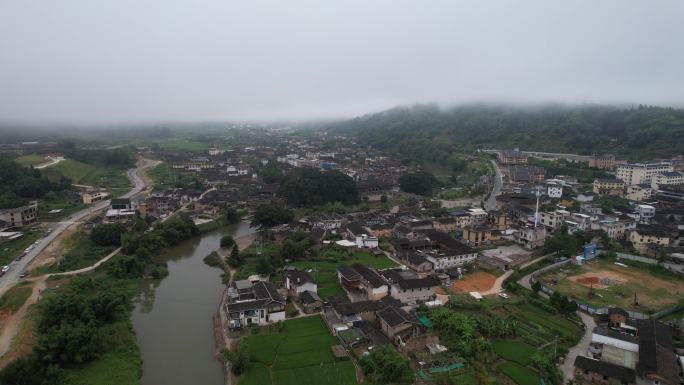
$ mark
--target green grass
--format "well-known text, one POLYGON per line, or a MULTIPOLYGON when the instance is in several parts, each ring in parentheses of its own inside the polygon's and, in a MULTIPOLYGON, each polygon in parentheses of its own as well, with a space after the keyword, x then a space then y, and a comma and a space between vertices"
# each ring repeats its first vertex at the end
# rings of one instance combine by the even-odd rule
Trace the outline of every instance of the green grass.
POLYGON ((514 341, 494 340, 490 342, 494 352, 501 357, 509 361, 515 362, 521 365, 527 365, 530 361, 530 357, 538 350, 532 346, 522 342, 514 341))
POLYGON ((539 379, 537 373, 525 367, 520 365, 513 362, 506 362, 499 365, 498 368, 508 377, 514 382, 519 385, 539 385, 539 379))
POLYGON ((303 383, 305 379, 314 380, 316 384, 329 385, 357 385, 354 364, 350 361, 342 361, 329 363, 318 366, 310 366, 284 370, 274 371, 275 385, 298 385, 303 383))
POLYGON ((173 150, 189 151, 194 152, 204 152, 208 150, 211 144, 186 138, 172 138, 158 143, 162 149, 173 150))
POLYGON ((284 339, 286 334, 282 333, 266 334, 259 333, 261 334, 253 335, 246 339, 244 343, 246 344, 251 360, 268 365, 272 365, 275 359, 277 349, 284 339))
POLYGON ((377 257, 367 252, 357 252, 349 255, 344 251, 330 249, 321 253, 321 257, 327 260, 318 262, 308 261, 295 261, 287 264, 294 266, 300 270, 312 270, 309 274, 313 277, 318 286, 318 293, 321 298, 325 299, 337 294, 343 294, 344 292, 338 281, 337 272, 337 267, 342 264, 349 265, 356 263, 367 265, 379 269, 385 269, 399 266, 395 262, 384 256, 377 257))
POLYGON ((336 338, 330 335, 320 316, 312 316, 284 321, 284 331, 280 333, 261 333, 247 337, 244 342, 247 347, 253 362, 246 374, 241 377, 239 385, 266 384, 288 385, 301 383, 303 379, 315 379, 316 383, 338 385, 356 384, 354 367, 350 361, 337 361, 332 354, 330 346, 338 343, 336 338), (271 377, 267 376, 270 370, 271 377))
POLYGON ((126 175, 126 170, 110 167, 97 166, 73 160, 74 159, 67 159, 53 166, 40 171, 49 179, 53 181, 57 181, 63 176, 71 179, 74 184, 80 184, 106 188, 110 190, 115 197, 124 193, 130 189, 130 182, 126 175))
POLYGON ((15 158, 15 162, 21 165, 26 166, 33 166, 48 162, 47 161, 47 160, 44 156, 36 154, 29 154, 31 155, 26 155, 15 158))
POLYGON ((256 362, 252 362, 249 367, 248 371, 244 374, 240 376, 238 385, 260 385, 271 384, 271 376, 269 367, 263 364, 256 362))
POLYGON ((30 245, 43 236, 43 231, 35 229, 27 230, 21 238, 0 243, 0 266, 8 265, 11 262, 18 256, 30 245))
POLYGON ((95 245, 90 239, 89 235, 80 231, 73 234, 67 239, 66 243, 68 250, 60 260, 55 264, 52 265, 47 269, 51 272, 56 272, 69 271, 89 266, 93 264, 107 255, 112 252, 115 248, 110 246, 105 247, 95 245))
POLYGON ((32 288, 21 283, 13 287, 6 292, 0 299, 0 311, 8 311, 11 313, 13 313, 23 306, 26 301, 30 296, 32 292, 32 288))

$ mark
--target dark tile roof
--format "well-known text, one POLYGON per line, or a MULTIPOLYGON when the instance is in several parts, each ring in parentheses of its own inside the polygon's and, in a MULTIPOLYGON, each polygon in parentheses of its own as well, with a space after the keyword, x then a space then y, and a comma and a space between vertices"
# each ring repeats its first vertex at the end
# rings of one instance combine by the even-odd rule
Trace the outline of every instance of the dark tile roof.
POLYGON ((315 292, 309 291, 305 291, 299 295, 300 300, 305 304, 309 304, 313 303, 317 301, 321 301, 320 297, 315 292))
POLYGON ((360 313, 373 312, 380 310, 389 306, 401 306, 400 301, 388 296, 380 300, 374 301, 370 300, 357 302, 351 302, 345 297, 337 296, 329 299, 330 303, 337 313, 343 316, 358 314, 360 313))
POLYGON ((629 368, 598 360, 582 356, 577 356, 574 363, 574 367, 602 375, 622 382, 631 383, 635 383, 635 371, 629 368))
POLYGON ((672 341, 672 332, 670 327, 654 319, 639 320, 637 324, 639 335, 639 360, 637 366, 637 372, 640 376, 655 375, 665 380, 665 384, 679 384, 678 373, 678 364, 673 350, 672 341))
POLYGON ((352 222, 347 224, 347 230, 353 234, 356 235, 366 234, 366 231, 365 231, 361 222, 352 222))
POLYGON ((384 270, 382 273, 390 282, 397 285, 400 289, 404 290, 413 289, 428 288, 438 286, 442 283, 435 277, 431 276, 421 278, 406 278, 402 276, 401 272, 395 269, 390 270, 384 270))
POLYGON ((460 255, 467 254, 471 254, 476 252, 474 249, 460 242, 446 234, 435 230, 425 232, 429 239, 438 244, 440 248, 448 250, 460 255))
POLYGON ((408 313, 402 309, 398 307, 393 306, 389 306, 377 312, 377 316, 384 321, 391 327, 394 327, 404 323, 418 323, 416 319, 408 313))
POLYGON ((351 267, 343 265, 339 266, 338 266, 337 270, 341 275, 342 277, 348 281, 352 281, 359 280, 361 279, 361 275, 354 269, 351 267))
POLYGON ((314 281, 310 275, 307 272, 299 270, 290 270, 285 272, 285 277, 289 278, 294 284, 301 285, 307 283, 313 283, 314 281))
POLYGON ((375 288, 382 287, 380 286, 387 285, 385 281, 377 272, 370 268, 366 266, 359 264, 355 264, 351 267, 358 272, 364 280, 366 280, 369 284, 375 288))

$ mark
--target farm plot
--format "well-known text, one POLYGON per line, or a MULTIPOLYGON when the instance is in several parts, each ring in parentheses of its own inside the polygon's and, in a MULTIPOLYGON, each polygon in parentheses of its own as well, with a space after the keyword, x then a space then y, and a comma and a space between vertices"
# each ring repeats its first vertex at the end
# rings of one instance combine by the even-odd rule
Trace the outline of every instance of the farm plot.
POLYGON ((338 342, 336 338, 330 335, 322 320, 319 316, 295 319, 284 322, 284 332, 252 335, 244 340, 253 362, 246 373, 241 377, 239 385, 267 384, 282 385, 299 384, 304 379, 316 379, 316 384, 343 385, 357 384, 356 379, 355 368, 350 360, 336 360, 332 353, 330 347, 338 342))
POLYGON ((677 304, 684 296, 684 280, 673 276, 667 277, 653 273, 650 269, 632 265, 625 266, 617 265, 610 261, 603 260, 581 266, 575 266, 561 270, 550 272, 540 277, 541 281, 562 294, 595 307, 610 307, 615 306, 638 311, 655 311, 677 304))

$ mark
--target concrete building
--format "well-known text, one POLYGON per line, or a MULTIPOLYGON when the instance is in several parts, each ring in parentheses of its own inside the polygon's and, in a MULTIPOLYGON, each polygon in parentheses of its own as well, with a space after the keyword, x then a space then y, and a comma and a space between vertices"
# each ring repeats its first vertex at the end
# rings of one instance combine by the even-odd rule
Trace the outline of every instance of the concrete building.
POLYGON ((638 222, 644 224, 649 223, 655 218, 656 210, 654 206, 644 204, 636 205, 635 210, 638 216, 638 222))
POLYGON ((635 201, 642 201, 650 199, 653 194, 653 189, 648 185, 628 185, 626 188, 626 193, 625 197, 630 200, 635 201))
POLYGON ((468 246, 477 247, 485 246, 491 244, 491 228, 484 226, 469 226, 464 229, 462 237, 463 240, 468 246))
POLYGON ((656 163, 639 163, 620 165, 616 167, 616 178, 625 182, 625 184, 630 185, 651 184, 653 177, 654 177, 661 173, 673 171, 673 166, 671 162, 658 162, 656 163))
POLYGON ((605 155, 596 155, 589 159, 588 164, 589 167, 596 168, 604 170, 611 170, 615 168, 618 164, 622 164, 627 163, 623 160, 617 160, 614 155, 607 154, 605 155))
POLYGON ((437 278, 432 276, 424 277, 420 277, 415 273, 409 270, 391 269, 381 271, 381 273, 390 286, 390 295, 404 304, 413 304, 425 302, 433 299, 435 295, 435 290, 441 283, 437 278))
POLYGON ((655 190, 659 190, 661 186, 671 186, 684 185, 684 174, 680 172, 676 171, 670 172, 662 172, 652 177, 651 182, 651 187, 655 190))
POLYGON ((600 222, 599 223, 599 228, 605 232, 609 238, 617 240, 623 239, 625 235, 626 225, 622 222, 614 220, 605 220, 600 222))
POLYGON ((499 161, 500 164, 509 165, 514 165, 527 164, 528 155, 516 149, 514 150, 503 150, 498 153, 499 161))
POLYGON ((104 200, 109 197, 109 193, 105 190, 89 190, 82 193, 82 202, 85 204, 91 204, 95 202, 104 200))
POLYGON ((228 290, 228 300, 225 306, 229 321, 229 328, 234 329, 245 327, 252 325, 264 325, 284 320, 285 318, 285 302, 276 289, 270 282, 257 281, 253 283, 247 280, 239 280, 232 283, 228 290))
POLYGON ((14 208, 0 210, 0 222, 5 222, 8 227, 23 227, 31 225, 37 222, 37 200, 27 205, 14 208))
POLYGON ((623 196, 625 188, 625 182, 619 179, 595 179, 593 183, 593 193, 600 195, 623 196))
POLYGON ((317 285, 312 278, 307 272, 298 270, 286 270, 284 274, 285 281, 284 284, 285 287, 291 295, 299 295, 306 291, 317 293, 317 285))
POLYGON ((549 212, 540 212, 540 223, 545 226, 551 230, 555 230, 559 229, 570 216, 572 214, 568 211, 564 210, 557 210, 549 212))

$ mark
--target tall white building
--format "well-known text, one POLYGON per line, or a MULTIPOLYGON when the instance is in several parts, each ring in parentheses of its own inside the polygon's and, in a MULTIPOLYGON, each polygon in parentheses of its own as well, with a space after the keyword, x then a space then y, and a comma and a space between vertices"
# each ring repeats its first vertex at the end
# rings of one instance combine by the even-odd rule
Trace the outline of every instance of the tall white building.
POLYGON ((658 191, 661 185, 680 185, 684 184, 684 174, 676 171, 671 172, 663 172, 656 175, 652 178, 651 184, 651 188, 658 191))
POLYGON ((625 184, 630 185, 651 184, 653 178, 659 174, 673 171, 673 167, 671 162, 659 162, 657 163, 638 163, 622 165, 619 165, 616 170, 616 177, 625 182, 625 184))

